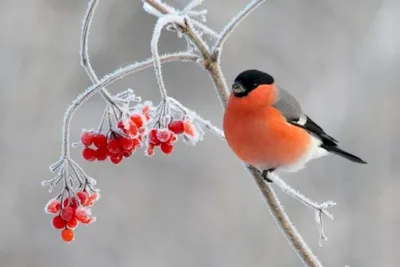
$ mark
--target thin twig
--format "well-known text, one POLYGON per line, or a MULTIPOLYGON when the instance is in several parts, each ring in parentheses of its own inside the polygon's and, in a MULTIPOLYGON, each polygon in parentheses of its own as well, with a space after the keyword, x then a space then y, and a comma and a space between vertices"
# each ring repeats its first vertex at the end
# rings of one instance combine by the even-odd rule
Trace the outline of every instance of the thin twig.
POLYGON ((158 48, 158 43, 161 33, 162 29, 168 24, 173 23, 183 23, 183 19, 181 16, 173 15, 165 15, 158 19, 158 20, 154 28, 153 34, 151 42, 151 50, 153 59, 153 63, 157 81, 160 90, 161 96, 164 101, 166 101, 168 96, 166 90, 162 75, 161 65, 159 57, 158 48))
POLYGON ((191 117, 197 122, 202 125, 202 126, 218 136, 223 139, 225 139, 225 136, 222 130, 215 126, 209 121, 206 120, 196 113, 188 109, 176 99, 171 97, 168 97, 168 98, 171 102, 173 104, 180 108, 183 111, 191 117))
POLYGON ((251 2, 236 15, 225 27, 220 35, 220 37, 217 41, 214 47, 213 52, 217 57, 219 56, 221 48, 225 41, 233 31, 249 13, 255 9, 266 0, 254 0, 251 2))
MULTIPOLYGON (((98 0, 91 0, 88 5, 86 13, 83 20, 83 24, 81 34, 81 47, 80 52, 81 60, 81 64, 87 73, 89 77, 93 83, 97 83, 98 81, 97 77, 91 65, 90 60, 88 53, 88 37, 91 24, 93 16, 95 12, 98 2, 98 0)), ((115 104, 106 88, 102 88, 100 93, 104 99, 118 108, 120 107, 115 104)))

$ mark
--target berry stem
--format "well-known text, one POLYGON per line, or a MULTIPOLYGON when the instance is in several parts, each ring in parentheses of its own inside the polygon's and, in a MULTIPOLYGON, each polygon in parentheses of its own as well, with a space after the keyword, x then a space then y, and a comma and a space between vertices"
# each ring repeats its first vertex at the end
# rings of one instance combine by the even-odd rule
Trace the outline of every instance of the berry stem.
POLYGON ((158 42, 163 28, 167 25, 173 23, 183 23, 183 18, 182 16, 174 15, 166 15, 159 18, 154 28, 154 30, 151 42, 151 50, 153 58, 154 70, 156 75, 157 83, 158 83, 162 99, 166 102, 167 96, 168 98, 162 75, 161 64, 159 56, 158 47, 158 42))

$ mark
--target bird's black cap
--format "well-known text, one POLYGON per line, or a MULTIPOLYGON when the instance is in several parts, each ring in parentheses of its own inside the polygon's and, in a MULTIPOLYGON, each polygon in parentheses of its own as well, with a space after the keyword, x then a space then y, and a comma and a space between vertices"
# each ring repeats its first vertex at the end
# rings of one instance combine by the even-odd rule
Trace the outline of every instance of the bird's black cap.
POLYGON ((270 74, 254 69, 250 69, 252 70, 247 70, 240 73, 236 78, 233 85, 232 86, 232 92, 235 96, 239 97, 243 97, 248 95, 249 93, 260 85, 270 85, 274 83, 274 79, 270 74))

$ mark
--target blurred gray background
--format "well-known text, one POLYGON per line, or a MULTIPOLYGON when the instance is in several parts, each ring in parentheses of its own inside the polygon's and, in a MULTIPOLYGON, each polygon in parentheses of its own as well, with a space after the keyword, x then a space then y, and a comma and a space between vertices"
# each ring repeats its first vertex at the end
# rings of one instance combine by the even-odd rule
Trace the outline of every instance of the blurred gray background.
MULTIPOLYGON (((74 98, 91 84, 79 63, 79 42, 82 20, 88 2, 84 0, 31 0, 22 1, 0 0, 0 106, 2 126, 0 133, 0 267, 66 267, 107 266, 184 267, 303 266, 276 225, 254 181, 225 143, 211 134, 195 147, 179 144, 171 157, 159 154, 147 159, 141 152, 118 166, 108 163, 89 163, 81 161, 79 149, 74 149, 73 156, 89 174, 97 178, 102 197, 92 210, 99 220, 88 227, 79 226, 75 242, 68 244, 61 242, 59 233, 50 227, 51 216, 44 214, 43 207, 51 196, 40 184, 42 180, 52 178, 47 166, 58 159, 61 142, 61 127, 64 111, 74 98)), ((357 165, 335 156, 314 161, 299 173, 281 176, 290 184, 316 201, 333 200, 339 204, 330 210, 336 218, 332 221, 326 220, 326 233, 329 240, 321 249, 318 245, 318 234, 312 211, 289 197, 277 192, 289 215, 305 239, 326 266, 400 266, 399 223, 400 124, 398 101, 400 94, 400 0, 307 0, 297 1, 281 0, 266 2, 240 25, 226 43, 222 58, 222 67, 229 84, 241 70, 257 67, 273 74, 281 85, 292 92, 299 100, 308 114, 341 142, 342 147, 366 159, 369 165, 357 165)), ((142 10, 141 1, 125 0, 102 0, 99 5, 92 27, 89 43, 93 66, 100 76, 135 61, 147 58, 150 54, 150 40, 155 19, 142 10)), ((220 126, 223 112, 207 74, 193 63, 171 63, 163 67, 168 93, 220 126)), ((113 92, 133 87, 142 97, 156 102, 160 99, 154 73, 150 69, 118 81, 109 88, 113 92)), ((219 31, 248 1, 208 0, 202 6, 209 9, 208 24, 219 31)), ((81 128, 97 127, 104 105, 102 99, 96 96, 78 111, 72 123, 72 139, 78 140, 81 128)), ((163 33, 160 45, 163 52, 182 50, 186 45, 172 33, 163 33)), ((170 4, 180 7, 188 2, 170 0, 170 4)))

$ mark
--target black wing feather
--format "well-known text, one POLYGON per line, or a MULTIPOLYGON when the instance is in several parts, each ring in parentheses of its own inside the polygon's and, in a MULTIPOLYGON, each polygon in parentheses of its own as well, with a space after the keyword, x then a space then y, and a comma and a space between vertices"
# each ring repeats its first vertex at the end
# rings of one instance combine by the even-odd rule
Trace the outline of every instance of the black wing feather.
POLYGON ((313 134, 317 137, 321 139, 323 143, 329 145, 333 146, 337 146, 338 141, 331 136, 324 132, 324 130, 310 118, 306 116, 307 119, 305 124, 303 125, 298 124, 297 121, 300 119, 287 121, 291 124, 298 127, 302 128, 307 131, 313 134))
POLYGON ((314 135, 322 141, 321 147, 330 152, 341 156, 345 158, 354 162, 366 164, 366 162, 360 158, 343 150, 338 147, 338 141, 329 135, 325 133, 323 129, 311 119, 307 116, 306 117, 307 119, 305 124, 303 125, 298 124, 299 118, 296 120, 288 120, 288 124, 289 123, 297 127, 299 127, 314 135))

